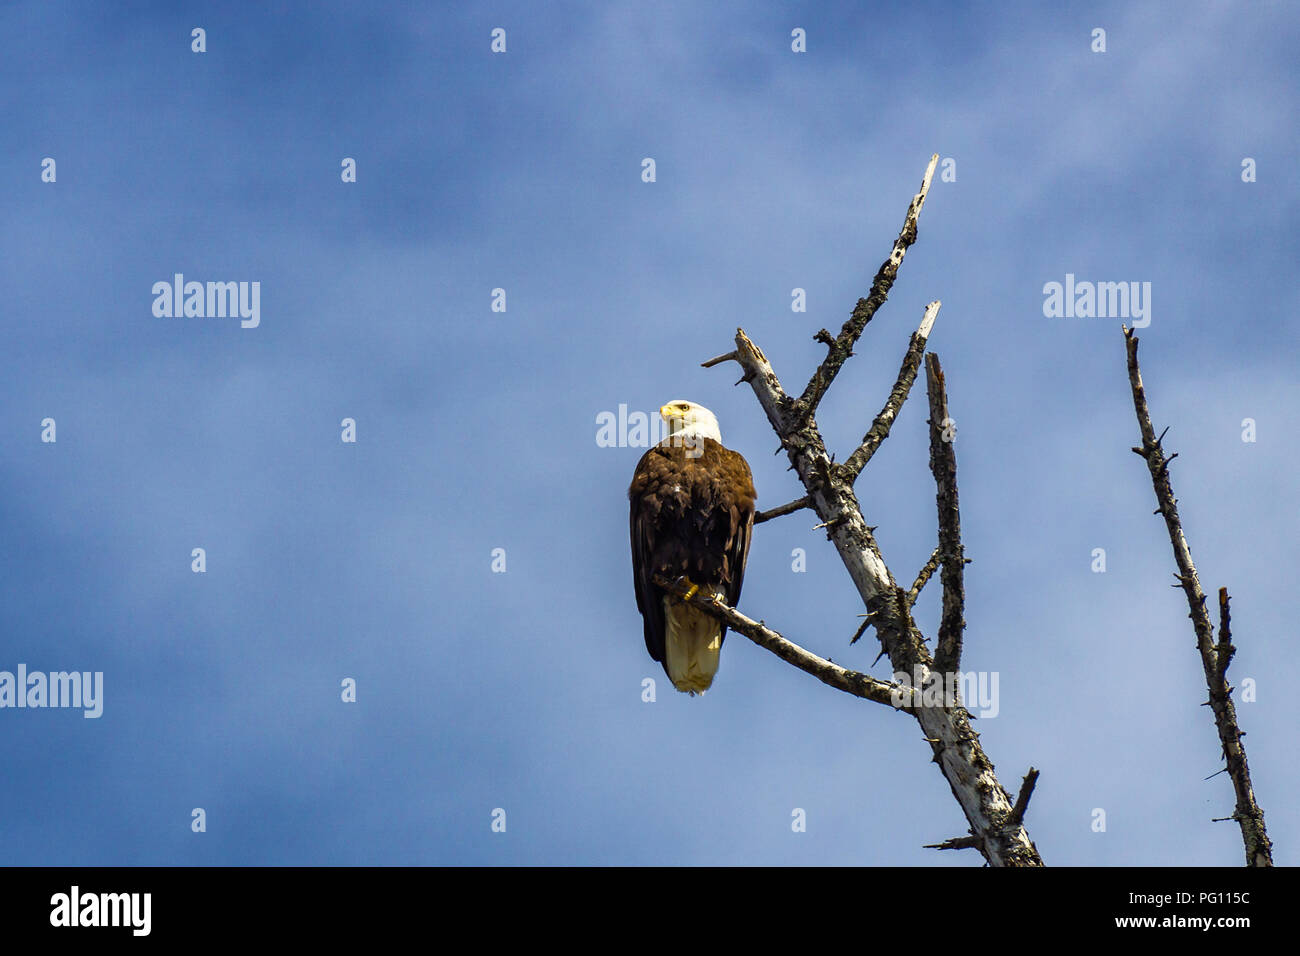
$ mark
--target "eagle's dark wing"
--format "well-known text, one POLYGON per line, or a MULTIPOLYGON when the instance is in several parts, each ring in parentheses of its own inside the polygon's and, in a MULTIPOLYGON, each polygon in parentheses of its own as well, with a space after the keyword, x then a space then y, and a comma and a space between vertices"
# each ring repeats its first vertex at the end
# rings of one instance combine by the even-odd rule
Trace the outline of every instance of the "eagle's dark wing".
POLYGON ((646 486, 657 480, 646 467, 655 449, 651 448, 639 462, 629 494, 631 500, 630 513, 630 533, 634 584, 638 609, 642 613, 646 648, 656 662, 664 662, 664 636, 665 626, 662 599, 663 592, 653 584, 655 541, 655 520, 658 515, 658 507, 648 507, 651 503, 646 501, 646 486))
MULTIPOLYGON (((725 449, 732 460, 728 462, 727 469, 735 473, 731 485, 739 491, 733 495, 728 508, 729 527, 724 568, 727 573, 726 598, 729 606, 735 608, 738 604, 743 584, 752 532, 756 497, 748 464, 740 454, 725 449)), ((723 632, 724 638, 726 630, 724 625, 723 632)))

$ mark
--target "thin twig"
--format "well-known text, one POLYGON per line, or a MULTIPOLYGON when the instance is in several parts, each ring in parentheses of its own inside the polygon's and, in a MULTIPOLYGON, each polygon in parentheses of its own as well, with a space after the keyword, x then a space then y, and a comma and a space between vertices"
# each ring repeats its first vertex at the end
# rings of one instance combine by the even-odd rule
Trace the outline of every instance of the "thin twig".
POLYGON ((1033 793, 1039 775, 1039 771, 1031 767, 1023 779, 1021 788, 1012 811, 1013 822, 1021 823, 1033 793))
POLYGON ((939 844, 925 845, 924 848, 931 848, 941 850, 951 850, 973 848, 979 848, 982 842, 976 837, 972 835, 952 838, 939 844))
POLYGON ((919 597, 920 592, 938 567, 941 557, 941 548, 936 548, 919 573, 908 593, 908 606, 914 606, 919 597))
POLYGON ((863 619, 859 626, 855 632, 849 643, 851 645, 855 644, 865 632, 867 628, 872 622, 870 614, 863 614, 863 619))

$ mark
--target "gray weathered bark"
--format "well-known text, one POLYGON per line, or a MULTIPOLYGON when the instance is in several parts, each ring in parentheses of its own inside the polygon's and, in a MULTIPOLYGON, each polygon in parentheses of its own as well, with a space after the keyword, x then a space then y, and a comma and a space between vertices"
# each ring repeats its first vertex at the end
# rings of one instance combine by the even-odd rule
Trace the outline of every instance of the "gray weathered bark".
MULTIPOLYGON (((827 345, 829 352, 798 399, 788 395, 762 350, 739 328, 735 351, 703 363, 707 368, 728 360, 737 360, 808 495, 763 516, 769 518, 810 506, 820 518, 858 590, 896 675, 921 673, 925 689, 943 680, 909 611, 926 575, 919 577, 911 592, 899 587, 886 564, 853 490, 855 480, 887 435, 911 387, 940 305, 932 301, 911 341, 893 391, 859 448, 842 464, 833 463, 815 421, 815 411, 863 331, 887 296, 906 252, 916 239, 918 217, 925 202, 938 158, 932 158, 888 259, 879 268, 868 296, 860 300, 837 337, 822 329, 814 338, 827 345)), ((1022 822, 1035 771, 1022 792, 1022 803, 1016 807, 998 780, 960 701, 947 699, 936 705, 917 705, 919 694, 903 710, 914 716, 969 824, 969 834, 938 846, 975 848, 994 866, 1042 866, 1042 861, 1022 822)), ((956 607, 956 621, 947 612, 940 646, 946 670, 958 671, 961 651, 960 568, 964 562, 956 517, 955 463, 949 446, 937 471, 941 525, 939 558, 944 567, 945 607, 956 607)), ((735 626, 723 612, 736 612, 715 605, 709 612, 735 626)), ((935 364, 930 388, 942 390, 941 374, 935 364)), ((870 691, 878 699, 890 685, 877 681, 870 691)))

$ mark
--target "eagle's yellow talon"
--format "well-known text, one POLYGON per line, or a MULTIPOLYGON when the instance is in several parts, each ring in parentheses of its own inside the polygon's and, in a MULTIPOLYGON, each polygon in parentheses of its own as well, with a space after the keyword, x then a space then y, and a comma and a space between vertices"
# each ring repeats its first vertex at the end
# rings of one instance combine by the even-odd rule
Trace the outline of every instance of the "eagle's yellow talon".
POLYGON ((694 584, 687 576, 682 576, 677 583, 687 585, 687 591, 681 597, 681 601, 688 602, 699 592, 699 585, 694 584))

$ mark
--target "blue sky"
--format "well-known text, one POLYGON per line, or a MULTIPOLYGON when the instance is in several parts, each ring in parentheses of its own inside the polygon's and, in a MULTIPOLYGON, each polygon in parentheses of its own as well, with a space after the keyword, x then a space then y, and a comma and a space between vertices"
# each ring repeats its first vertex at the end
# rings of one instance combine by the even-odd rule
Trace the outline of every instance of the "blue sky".
MULTIPOLYGON (((846 457, 883 403, 926 301, 944 301, 931 341, 949 377, 967 555, 966 668, 999 673, 1000 713, 976 728, 1009 790, 1032 764, 1042 771, 1027 825, 1049 865, 1241 864, 1230 786, 1221 766, 1193 635, 1137 441, 1118 318, 1045 318, 1043 284, 1077 279, 1152 283, 1141 357, 1154 419, 1168 434, 1185 528, 1207 592, 1226 584, 1234 597, 1234 684, 1253 677, 1257 700, 1238 704, 1258 797, 1281 863, 1297 862, 1293 718, 1296 529, 1297 49, 1300 17, 1289 4, 993 5, 720 4, 246 5, 28 3, 0 7, 0 158, 4 350, 0 351, 0 669, 103 671, 105 712, 0 709, 0 841, 15 864, 978 864, 977 856, 923 850, 966 827, 912 720, 835 692, 732 634, 713 690, 698 700, 674 693, 645 652, 631 584, 625 491, 641 449, 597 445, 597 415, 687 397, 716 411, 726 443, 750 458, 762 508, 801 494, 749 389, 732 387, 734 368, 700 369, 743 326, 797 391, 823 355, 811 333, 840 325, 887 253, 931 152, 953 161, 955 180, 936 182, 895 288, 817 414, 828 444, 846 457), (180 272, 197 281, 259 281, 262 322, 153 316, 151 286, 180 272), (807 313, 791 312, 791 289, 806 289, 807 313), (506 29, 507 52, 489 51, 493 28, 506 29), (342 158, 356 159, 357 182, 340 181, 342 158), (656 702, 642 702, 643 678, 659 680, 656 702), (342 419, 357 421, 357 442, 340 441, 342 419)), ((866 669, 875 642, 846 647, 863 608, 834 550, 806 512, 757 529, 740 609, 824 656, 866 669)), ((896 577, 910 580, 935 543, 922 388, 857 487, 896 577)), ((938 587, 917 605, 923 632, 935 633, 938 587)))

